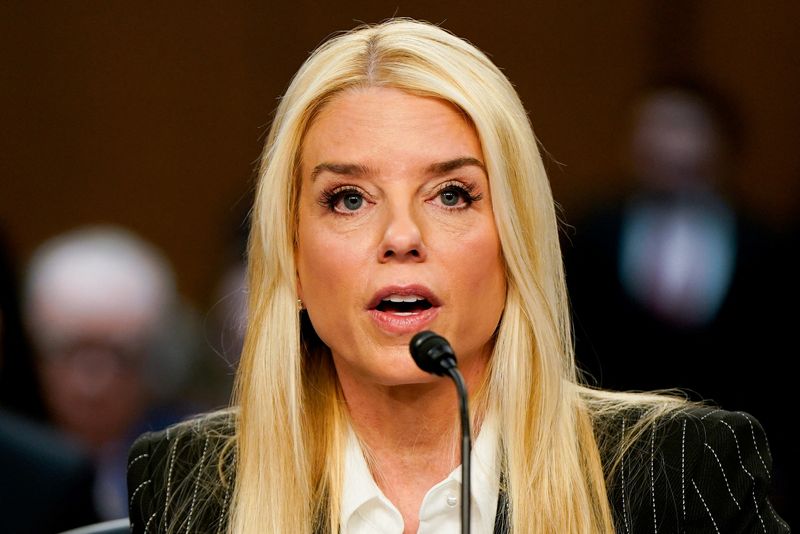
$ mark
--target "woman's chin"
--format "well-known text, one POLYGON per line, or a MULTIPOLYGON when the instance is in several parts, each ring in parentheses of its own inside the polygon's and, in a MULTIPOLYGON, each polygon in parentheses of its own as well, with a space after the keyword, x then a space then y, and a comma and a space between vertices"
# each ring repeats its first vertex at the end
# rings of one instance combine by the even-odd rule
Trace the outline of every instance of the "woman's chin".
POLYGON ((381 376, 374 377, 376 385, 388 387, 399 387, 428 386, 447 379, 420 370, 416 368, 405 372, 388 373, 381 376))
POLYGON ((434 384, 444 378, 423 371, 416 366, 407 348, 389 347, 378 357, 368 358, 368 362, 345 360, 334 357, 334 361, 340 381, 346 388, 348 384, 362 388, 372 385, 377 387, 412 386, 417 385, 434 384))

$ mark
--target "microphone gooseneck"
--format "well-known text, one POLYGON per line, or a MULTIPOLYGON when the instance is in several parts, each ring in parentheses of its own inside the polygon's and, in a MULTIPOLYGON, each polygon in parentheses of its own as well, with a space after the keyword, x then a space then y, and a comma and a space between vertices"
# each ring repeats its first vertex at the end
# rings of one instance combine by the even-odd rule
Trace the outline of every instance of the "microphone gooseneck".
POLYGON ((410 342, 409 347, 412 357, 419 368, 423 371, 441 376, 447 375, 455 382, 459 400, 461 431, 461 456, 462 474, 461 497, 461 534, 470 534, 471 476, 470 478, 471 440, 470 423, 468 405, 468 394, 463 377, 458 369, 456 356, 448 341, 443 337, 431 331, 423 331, 416 334, 410 342))

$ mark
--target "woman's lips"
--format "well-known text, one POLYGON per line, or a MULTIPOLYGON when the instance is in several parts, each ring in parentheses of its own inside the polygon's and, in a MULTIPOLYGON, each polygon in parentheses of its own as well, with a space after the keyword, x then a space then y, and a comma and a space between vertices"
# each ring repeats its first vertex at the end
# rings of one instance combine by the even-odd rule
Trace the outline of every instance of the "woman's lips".
POLYGON ((418 332, 431 323, 438 314, 441 304, 437 296, 427 287, 419 285, 410 285, 406 286, 388 286, 377 291, 369 303, 367 310, 375 324, 383 331, 393 334, 405 334, 418 332), (417 307, 400 305, 399 303, 411 303, 418 301, 422 304, 417 307))
POLYGON ((367 310, 372 319, 380 329, 386 332, 394 334, 403 334, 414 333, 424 329, 431 323, 438 314, 440 309, 439 307, 432 307, 427 309, 413 312, 404 312, 400 313, 389 311, 381 311, 375 308, 367 310))

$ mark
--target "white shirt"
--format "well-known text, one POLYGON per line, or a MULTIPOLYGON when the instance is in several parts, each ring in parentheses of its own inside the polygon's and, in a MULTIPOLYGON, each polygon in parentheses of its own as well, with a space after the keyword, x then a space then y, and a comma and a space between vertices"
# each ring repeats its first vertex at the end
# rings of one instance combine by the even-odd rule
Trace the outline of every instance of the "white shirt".
MULTIPOLYGON (((404 527, 403 519, 399 511, 385 496, 372 477, 355 434, 351 429, 346 451, 343 496, 340 514, 340 533, 345 534, 402 534, 404 527)), ((477 534, 493 533, 499 490, 499 473, 497 457, 497 431, 492 419, 487 417, 473 446, 471 456, 471 531, 477 534)), ((460 534, 461 467, 460 465, 444 479, 429 489, 424 498, 420 509, 418 534, 460 534)))

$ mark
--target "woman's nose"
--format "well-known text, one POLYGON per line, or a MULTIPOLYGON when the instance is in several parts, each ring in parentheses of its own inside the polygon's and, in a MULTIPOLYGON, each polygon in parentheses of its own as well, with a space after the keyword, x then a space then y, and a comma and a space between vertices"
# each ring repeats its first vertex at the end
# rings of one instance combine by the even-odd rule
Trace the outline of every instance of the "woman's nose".
POLYGON ((392 206, 386 214, 387 219, 384 226, 382 239, 379 248, 379 262, 384 263, 390 261, 412 261, 417 262, 424 261, 427 255, 420 226, 411 208, 403 206, 392 206))

